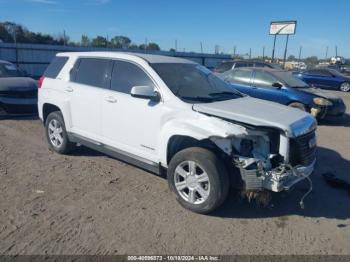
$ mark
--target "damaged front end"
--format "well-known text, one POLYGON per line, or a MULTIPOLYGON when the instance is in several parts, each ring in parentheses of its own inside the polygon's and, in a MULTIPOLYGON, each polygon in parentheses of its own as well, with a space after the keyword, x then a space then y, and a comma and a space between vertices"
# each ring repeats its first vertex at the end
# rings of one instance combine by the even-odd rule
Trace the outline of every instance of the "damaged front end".
POLYGON ((247 134, 239 137, 233 136, 224 138, 212 137, 211 139, 214 143, 228 154, 233 164, 239 171, 241 182, 241 189, 249 192, 266 190, 276 192, 287 190, 300 181, 306 178, 313 172, 316 159, 316 138, 315 133, 316 125, 313 123, 296 123, 291 132, 284 131, 272 128, 262 127, 247 127, 247 134))

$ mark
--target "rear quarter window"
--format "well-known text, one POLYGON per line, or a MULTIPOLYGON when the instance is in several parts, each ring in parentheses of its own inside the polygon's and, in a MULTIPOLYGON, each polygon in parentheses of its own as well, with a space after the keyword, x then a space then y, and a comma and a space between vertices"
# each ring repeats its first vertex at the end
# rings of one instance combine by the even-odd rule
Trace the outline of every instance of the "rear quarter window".
POLYGON ((56 78, 60 72, 67 61, 68 59, 68 57, 63 57, 59 56, 61 57, 55 57, 53 61, 50 64, 46 70, 44 74, 45 77, 52 78, 56 78))

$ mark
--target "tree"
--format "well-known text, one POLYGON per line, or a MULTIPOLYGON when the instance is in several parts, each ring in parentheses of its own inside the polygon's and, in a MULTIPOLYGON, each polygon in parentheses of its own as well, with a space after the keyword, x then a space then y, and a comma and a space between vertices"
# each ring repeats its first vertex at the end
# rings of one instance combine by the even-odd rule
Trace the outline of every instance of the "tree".
POLYGON ((107 40, 106 38, 101 36, 97 36, 96 38, 93 38, 91 43, 93 47, 106 47, 107 45, 107 40))
POLYGON ((8 31, 4 23, 0 23, 0 39, 4 42, 12 42, 14 41, 12 36, 8 31))
POLYGON ((153 42, 152 42, 148 44, 147 49, 150 50, 160 50, 160 49, 159 45, 153 42))
POLYGON ((305 58, 305 60, 304 60, 306 64, 313 64, 313 65, 318 63, 318 57, 316 56, 312 56, 305 58))
POLYGON ((87 47, 88 45, 89 47, 90 41, 90 40, 87 35, 82 34, 84 35, 81 36, 81 40, 80 42, 81 46, 87 47))
POLYGON ((172 52, 176 52, 177 51, 173 48, 169 48, 171 49, 168 51, 172 52))
POLYGON ((289 61, 295 61, 296 59, 297 58, 293 55, 289 55, 287 59, 289 61))
POLYGON ((129 49, 136 50, 139 48, 137 44, 133 43, 129 45, 129 49))
POLYGON ((140 44, 138 48, 141 50, 146 50, 147 48, 148 47, 144 44, 141 44, 141 46, 140 44))
POLYGON ((124 36, 116 36, 111 39, 112 48, 113 47, 117 48, 121 48, 125 49, 129 47, 131 43, 131 41, 128 37, 124 36))

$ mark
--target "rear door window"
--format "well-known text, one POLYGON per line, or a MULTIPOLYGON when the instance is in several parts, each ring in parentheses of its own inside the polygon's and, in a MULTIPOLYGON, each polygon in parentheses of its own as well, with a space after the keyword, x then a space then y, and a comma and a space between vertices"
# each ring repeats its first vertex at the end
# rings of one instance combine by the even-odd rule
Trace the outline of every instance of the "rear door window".
POLYGON ((91 86, 103 88, 108 88, 108 79, 110 72, 111 65, 112 61, 108 59, 96 58, 80 58, 77 62, 77 68, 73 80, 74 82, 91 86))
POLYGON ((306 74, 320 76, 328 76, 332 75, 326 70, 320 69, 314 69, 306 71, 306 74))
POLYGON ((64 66, 68 59, 68 57, 58 56, 56 57, 55 57, 48 67, 44 73, 44 76, 48 78, 56 78, 64 66))
POLYGON ((154 87, 153 81, 150 78, 140 67, 132 63, 124 61, 115 61, 113 67, 111 83, 111 89, 123 93, 130 94, 132 87, 137 86, 149 86, 154 87))

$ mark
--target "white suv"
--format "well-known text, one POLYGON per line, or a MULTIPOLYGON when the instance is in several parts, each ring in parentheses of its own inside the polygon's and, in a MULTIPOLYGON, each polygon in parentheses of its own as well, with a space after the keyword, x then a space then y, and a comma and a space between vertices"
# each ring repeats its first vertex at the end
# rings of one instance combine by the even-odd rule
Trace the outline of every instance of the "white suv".
POLYGON ((130 53, 106 52, 86 52, 82 53, 59 53, 40 80, 38 104, 40 117, 45 125, 48 143, 53 150, 59 153, 68 153, 78 143, 103 152, 119 159, 161 175, 166 173, 170 189, 176 193, 179 203, 186 208, 199 213, 208 213, 221 205, 227 196, 230 186, 249 191, 257 191, 268 190, 278 192, 287 189, 313 172, 315 162, 316 140, 315 136, 316 122, 312 116, 299 110, 245 96, 238 92, 203 66, 188 60, 164 56, 130 53))

